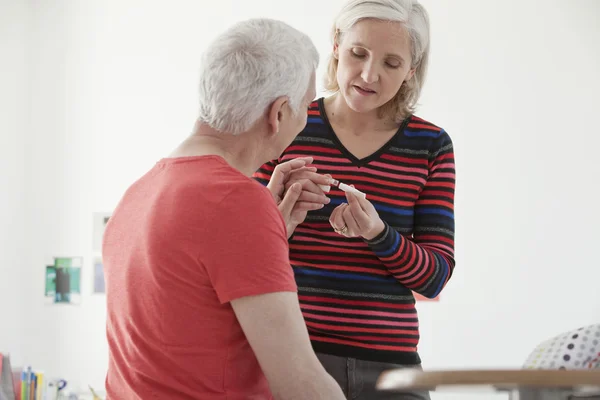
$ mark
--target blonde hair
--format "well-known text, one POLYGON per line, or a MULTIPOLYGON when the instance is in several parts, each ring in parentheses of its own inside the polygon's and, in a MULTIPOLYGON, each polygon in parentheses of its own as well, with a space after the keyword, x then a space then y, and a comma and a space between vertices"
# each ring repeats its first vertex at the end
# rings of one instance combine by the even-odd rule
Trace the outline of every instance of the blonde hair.
MULTIPOLYGON (((425 80, 429 55, 429 40, 430 30, 429 19, 426 9, 416 0, 349 0, 342 8, 336 17, 331 34, 333 43, 339 45, 344 34, 358 22, 365 19, 374 19, 401 23, 407 29, 410 39, 412 64, 410 68, 415 68, 415 72, 410 80, 403 82, 399 90, 393 98, 380 108, 380 116, 389 116, 399 123, 414 112, 425 80)), ((324 85, 326 90, 330 92, 339 92, 337 77, 338 60, 332 54, 329 59, 324 85)))

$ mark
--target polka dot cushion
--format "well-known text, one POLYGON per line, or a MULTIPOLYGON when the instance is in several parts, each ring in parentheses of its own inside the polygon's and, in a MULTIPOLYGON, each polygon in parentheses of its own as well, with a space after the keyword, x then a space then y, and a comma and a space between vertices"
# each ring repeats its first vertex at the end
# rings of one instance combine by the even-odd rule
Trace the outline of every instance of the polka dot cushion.
POLYGON ((542 343, 531 353, 525 363, 524 368, 533 369, 565 369, 569 370, 576 369, 600 369, 600 324, 577 329, 560 335, 542 343))

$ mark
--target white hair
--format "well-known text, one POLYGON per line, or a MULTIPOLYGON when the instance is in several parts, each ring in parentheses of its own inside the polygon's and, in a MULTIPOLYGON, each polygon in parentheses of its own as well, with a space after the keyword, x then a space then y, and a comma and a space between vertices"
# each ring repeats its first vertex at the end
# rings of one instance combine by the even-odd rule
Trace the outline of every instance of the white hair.
POLYGON ((202 56, 199 90, 199 120, 219 131, 238 134, 249 130, 277 98, 287 96, 293 112, 298 113, 306 95, 312 75, 318 65, 319 55, 311 39, 305 34, 281 21, 263 18, 258 18, 239 22, 218 36, 208 47, 202 56))
MULTIPOLYGON (((394 98, 382 108, 387 113, 391 113, 394 118, 401 120, 414 111, 417 102, 426 77, 429 57, 430 41, 430 27, 428 14, 424 7, 416 0, 348 0, 337 15, 331 34, 333 42, 339 44, 343 39, 344 34, 358 22, 365 19, 374 19, 401 23, 406 29, 410 38, 412 66, 415 70, 413 77, 404 83, 394 98)), ((338 62, 334 57, 330 57, 325 83, 325 89, 334 92, 339 90, 336 77, 338 62)))

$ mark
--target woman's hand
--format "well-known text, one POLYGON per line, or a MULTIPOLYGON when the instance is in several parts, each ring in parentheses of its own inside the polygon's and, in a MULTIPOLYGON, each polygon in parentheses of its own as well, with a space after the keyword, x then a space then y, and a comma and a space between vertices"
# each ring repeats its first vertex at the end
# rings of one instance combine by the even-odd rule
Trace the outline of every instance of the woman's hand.
POLYGON ((349 192, 345 192, 348 203, 342 203, 333 210, 329 220, 330 224, 337 233, 346 237, 361 237, 367 240, 373 239, 385 229, 385 225, 379 216, 374 206, 366 199, 349 192))

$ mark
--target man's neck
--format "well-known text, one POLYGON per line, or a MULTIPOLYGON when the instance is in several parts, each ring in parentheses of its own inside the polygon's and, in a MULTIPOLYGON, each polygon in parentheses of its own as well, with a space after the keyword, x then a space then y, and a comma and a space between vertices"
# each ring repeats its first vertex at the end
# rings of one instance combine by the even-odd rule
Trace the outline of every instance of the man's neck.
POLYGON ((207 155, 214 155, 222 157, 229 165, 249 177, 263 164, 260 149, 261 147, 256 138, 254 132, 248 132, 235 136, 230 134, 218 132, 208 126, 201 124, 197 124, 193 133, 178 146, 169 156, 170 158, 200 156, 207 155))

